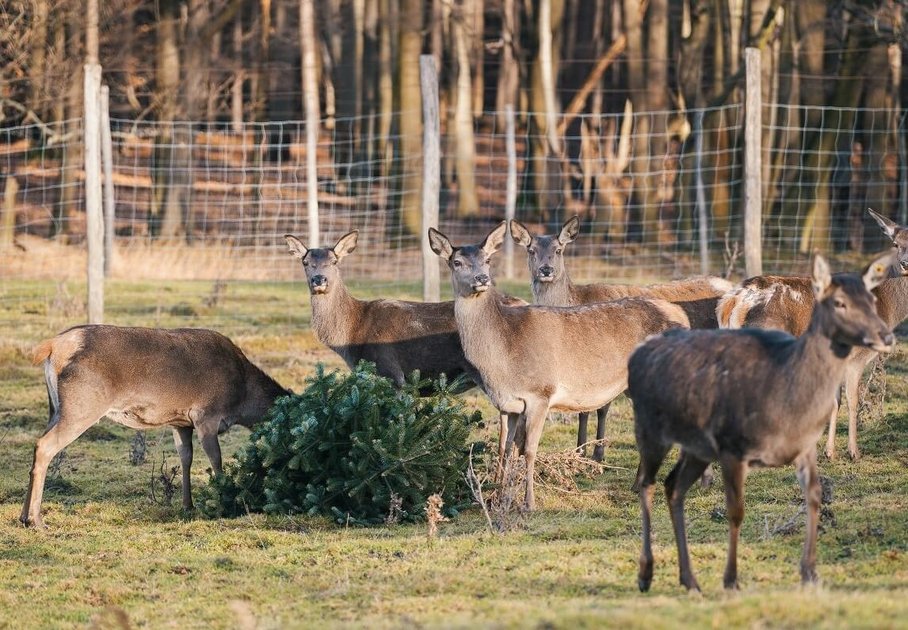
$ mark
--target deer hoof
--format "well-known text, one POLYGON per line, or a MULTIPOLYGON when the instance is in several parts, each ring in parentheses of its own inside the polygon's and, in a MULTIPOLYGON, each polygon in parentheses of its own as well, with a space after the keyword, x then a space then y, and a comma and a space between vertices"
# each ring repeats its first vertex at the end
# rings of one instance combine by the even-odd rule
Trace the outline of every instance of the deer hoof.
POLYGON ((836 455, 834 449, 827 448, 825 451, 825 455, 828 460, 833 461, 836 459, 836 455))
POLYGON ((601 444, 599 444, 594 447, 592 458, 594 461, 599 462, 603 461, 604 458, 605 446, 601 444))
POLYGON ((856 446, 853 450, 849 447, 849 455, 852 460, 855 461, 859 460, 861 457, 861 455, 859 450, 856 446))
POLYGON ((638 577, 638 587, 640 592, 644 593, 649 591, 651 584, 651 578, 647 579, 641 578, 638 577))
POLYGON ((30 517, 24 516, 19 519, 23 526, 30 529, 47 529, 47 527, 43 520, 40 516, 34 517, 30 517))

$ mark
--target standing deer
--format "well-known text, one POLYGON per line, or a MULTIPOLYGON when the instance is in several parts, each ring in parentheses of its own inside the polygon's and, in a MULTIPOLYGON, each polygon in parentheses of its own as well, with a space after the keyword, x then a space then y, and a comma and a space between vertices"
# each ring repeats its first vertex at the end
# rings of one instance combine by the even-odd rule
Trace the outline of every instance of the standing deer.
POLYGON ((53 457, 105 416, 128 427, 144 430, 171 426, 182 469, 182 499, 184 509, 192 509, 190 471, 193 457, 192 432, 198 430, 201 443, 215 473, 223 471, 218 436, 235 424, 250 427, 262 420, 275 399, 290 393, 248 360, 241 350, 226 337, 212 330, 200 329, 161 329, 87 325, 71 328, 37 345, 33 359, 36 365, 43 363, 50 410, 47 430, 37 443, 21 520, 27 526, 42 527, 41 504, 48 465, 53 457))
MULTIPOLYGON (((534 302, 546 306, 576 306, 628 297, 644 297, 664 299, 681 307, 687 315, 691 328, 717 328, 716 307, 719 298, 732 288, 732 284, 724 279, 713 277, 694 278, 660 285, 640 286, 600 283, 596 284, 574 285, 565 266, 564 249, 578 237, 580 230, 579 216, 575 216, 564 223, 558 235, 532 235, 526 227, 516 220, 511 220, 510 233, 516 243, 526 248, 534 302)), ((603 440, 608 404, 597 410, 597 443, 593 453, 593 460, 601 461, 604 453, 603 440)), ((587 441, 588 412, 579 415, 578 448, 584 448, 587 441)))
POLYGON ((455 298, 454 305, 456 322, 466 358, 479 372, 487 395, 501 412, 525 414, 526 508, 534 509, 534 461, 548 410, 585 411, 601 407, 623 392, 627 384, 627 359, 634 347, 647 337, 674 327, 688 327, 688 320, 682 309, 664 300, 633 298, 576 307, 514 306, 503 303, 490 278, 490 260, 505 238, 507 226, 503 221, 480 244, 455 247, 447 237, 433 228, 429 229, 430 246, 449 266, 455 298))
POLYGON ((816 464, 816 443, 829 416, 853 347, 890 351, 895 336, 876 313, 871 289, 885 277, 889 256, 874 261, 862 278, 856 274, 831 275, 825 259, 815 256, 811 281, 817 304, 805 334, 798 338, 780 331, 753 329, 673 332, 647 341, 630 357, 628 392, 634 407, 636 444, 641 457, 635 484, 640 494, 643 536, 638 578, 640 591, 648 591, 652 581, 651 514, 655 475, 673 443, 681 446, 680 458, 665 480, 665 489, 678 550, 681 584, 688 589, 700 590, 690 566, 685 527, 684 502, 686 491, 712 461, 721 462, 730 528, 728 556, 724 576, 724 588, 737 588, 737 547, 739 530, 744 514, 743 486, 750 467, 780 467, 794 461, 807 506, 807 534, 801 562, 802 582, 816 581, 816 535, 821 492, 816 464))
MULTIPOLYGON (((809 278, 784 276, 757 276, 746 280, 738 287, 724 296, 717 307, 717 314, 721 328, 776 328, 798 336, 807 330, 815 302, 809 278)), ((844 389, 848 414, 848 453, 852 459, 858 459, 860 455, 857 439, 857 428, 860 381, 866 366, 879 354, 870 348, 857 348, 850 354, 844 375, 844 389)), ((891 329, 908 317, 908 277, 897 276, 886 279, 873 290, 877 303, 877 312, 891 329)), ((908 229, 870 210, 870 213, 893 243, 896 249, 897 264, 893 266, 892 272, 908 273, 908 229)), ((825 455, 830 459, 835 459, 835 438, 838 409, 837 404, 830 417, 825 455)))
MULTIPOLYGON (((481 377, 465 357, 458 334, 453 301, 430 303, 383 299, 365 301, 354 298, 348 291, 341 276, 339 262, 356 249, 358 230, 353 230, 340 238, 332 248, 308 248, 295 236, 287 234, 285 238, 291 255, 301 261, 308 282, 312 312, 311 322, 317 338, 340 356, 351 369, 362 359, 375 363, 378 374, 391 379, 399 386, 403 385, 407 376, 416 369, 422 377, 435 379, 444 373, 450 380, 465 374, 482 388, 481 377)), ((499 438, 499 459, 503 460, 509 424, 516 428, 518 417, 502 417, 499 438)), ((523 302, 503 295, 502 299, 517 303, 523 302)))

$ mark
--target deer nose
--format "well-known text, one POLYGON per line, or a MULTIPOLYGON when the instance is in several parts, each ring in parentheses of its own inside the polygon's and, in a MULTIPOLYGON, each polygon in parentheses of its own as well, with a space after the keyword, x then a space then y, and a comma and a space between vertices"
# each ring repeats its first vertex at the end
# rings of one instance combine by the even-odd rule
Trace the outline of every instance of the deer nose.
POLYGON ((554 273, 554 268, 549 265, 543 265, 538 268, 539 275, 542 277, 551 277, 554 273))
POLYGON ((314 290, 327 288, 328 280, 326 276, 320 275, 316 275, 311 277, 310 282, 310 287, 314 290))
POLYGON ((487 274, 481 273, 483 274, 478 274, 474 276, 474 281, 476 285, 484 286, 490 284, 490 278, 487 274))

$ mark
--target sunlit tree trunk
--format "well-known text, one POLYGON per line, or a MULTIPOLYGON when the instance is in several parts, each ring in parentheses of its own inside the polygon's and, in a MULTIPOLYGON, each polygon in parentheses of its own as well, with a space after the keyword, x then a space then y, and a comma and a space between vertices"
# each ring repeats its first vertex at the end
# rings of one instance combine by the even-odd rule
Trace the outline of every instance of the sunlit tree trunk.
POLYGON ((484 20, 485 0, 464 0, 464 11, 470 15, 469 23, 469 30, 465 32, 465 38, 468 42, 471 71, 471 95, 472 99, 471 108, 472 116, 477 118, 482 115, 484 108, 484 60, 485 56, 484 37, 484 20))
MULTIPOLYGON (((73 220, 82 206, 80 193, 81 187, 78 175, 83 166, 81 127, 83 104, 83 75, 82 64, 77 61, 72 64, 72 70, 65 93, 59 100, 60 106, 58 110, 59 120, 66 120, 67 141, 63 143, 60 200, 54 211, 54 219, 52 227, 52 236, 71 234, 73 230, 73 220)), ((66 10, 69 20, 61 19, 57 40, 66 50, 66 59, 82 60, 81 36, 79 26, 82 22, 77 11, 66 10)))
POLYGON ((390 166, 393 162, 394 147, 390 139, 393 117, 394 94, 393 83, 393 43, 395 39, 392 35, 392 3, 398 0, 379 0, 378 53, 378 101, 379 117, 376 138, 377 143, 376 152, 379 158, 380 172, 383 181, 387 181, 390 166))
POLYGON ((464 26, 465 18, 468 14, 465 10, 461 15, 455 15, 451 21, 456 61, 455 131, 456 135, 456 171, 458 196, 457 213, 459 217, 477 216, 479 209, 479 203, 476 189, 475 174, 475 142, 473 130, 473 121, 471 95, 470 58, 467 39, 464 26))
POLYGON ((47 103, 45 102, 46 94, 45 87, 47 82, 45 65, 48 34, 48 0, 33 0, 34 10, 29 65, 29 73, 30 77, 28 106, 44 121, 47 103))
POLYGON ((421 166, 422 144, 421 96, 419 74, 419 57, 422 51, 423 29, 423 3, 419 0, 401 0, 399 19, 398 96, 398 109, 400 116, 399 162, 401 174, 401 190, 400 215, 405 233, 417 236, 421 230, 421 191, 422 179, 421 166))
POLYGON ((666 167, 668 150, 666 130, 666 113, 669 108, 668 89, 668 0, 650 0, 647 18, 647 53, 646 90, 647 111, 652 112, 649 172, 650 185, 646 187, 645 202, 643 215, 645 226, 644 236, 648 240, 666 243, 674 241, 673 221, 676 217, 673 202, 674 190, 666 167))
POLYGON ((502 39, 501 60, 499 66, 498 85, 496 95, 496 109, 498 113, 498 127, 503 130, 505 126, 504 112, 508 104, 516 109, 519 83, 519 73, 517 59, 517 44, 519 40, 519 13, 516 6, 517 0, 502 0, 502 39))

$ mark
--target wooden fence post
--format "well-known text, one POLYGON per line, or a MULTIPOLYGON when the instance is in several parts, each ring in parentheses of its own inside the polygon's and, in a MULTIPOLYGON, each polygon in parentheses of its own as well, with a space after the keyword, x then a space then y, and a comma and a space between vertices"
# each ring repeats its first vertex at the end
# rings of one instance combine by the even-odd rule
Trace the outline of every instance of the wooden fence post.
POLYGON ((422 227, 421 240, 423 279, 423 300, 427 302, 438 302, 440 297, 439 261, 430 248, 427 231, 429 227, 438 228, 440 183, 440 137, 438 82, 434 56, 421 54, 419 62, 423 117, 423 172, 422 195, 422 227))
POLYGON ((88 321, 92 324, 102 323, 104 308, 104 223, 102 203, 101 168, 101 114, 100 110, 101 92, 101 66, 96 63, 86 63, 84 75, 84 117, 83 121, 85 181, 85 202, 87 225, 88 268, 87 273, 88 295, 88 321))
POLYGON ((761 90, 761 54, 758 48, 750 47, 745 50, 746 87, 744 145, 745 149, 744 164, 745 192, 744 242, 745 272, 748 277, 762 274, 762 192, 761 179, 762 167, 761 144, 762 109, 761 90))

